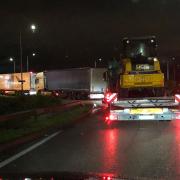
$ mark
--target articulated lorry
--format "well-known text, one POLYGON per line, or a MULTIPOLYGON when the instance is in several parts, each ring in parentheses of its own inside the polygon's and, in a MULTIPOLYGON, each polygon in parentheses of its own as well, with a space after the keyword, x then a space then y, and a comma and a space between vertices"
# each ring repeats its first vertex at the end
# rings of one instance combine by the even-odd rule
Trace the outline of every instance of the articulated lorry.
POLYGON ((108 71, 104 73, 104 78, 108 84, 107 91, 104 100, 109 106, 109 112, 106 118, 108 122, 115 120, 170 120, 178 118, 179 100, 180 100, 179 95, 168 97, 166 97, 166 90, 164 84, 164 75, 161 70, 160 61, 157 55, 157 47, 156 38, 153 36, 148 37, 130 38, 124 38, 122 41, 122 56, 120 61, 114 61, 109 64, 108 71))
POLYGON ((106 89, 106 84, 107 84, 103 79, 103 73, 108 70, 104 68, 74 68, 72 69, 57 70, 47 71, 37 73, 36 78, 36 89, 40 94, 44 94, 49 92, 53 92, 56 94, 60 94, 60 95, 65 97, 69 97, 73 99, 85 99, 89 98, 92 99, 100 99, 104 98, 104 93, 106 89))
POLYGON ((3 94, 18 94, 22 93, 27 94, 34 94, 36 90, 35 89, 35 84, 36 74, 31 72, 23 72, 22 75, 23 84, 23 88, 22 90, 21 81, 21 73, 2 74, 0 74, 0 93, 3 94), (23 89, 23 93, 22 91, 23 89))

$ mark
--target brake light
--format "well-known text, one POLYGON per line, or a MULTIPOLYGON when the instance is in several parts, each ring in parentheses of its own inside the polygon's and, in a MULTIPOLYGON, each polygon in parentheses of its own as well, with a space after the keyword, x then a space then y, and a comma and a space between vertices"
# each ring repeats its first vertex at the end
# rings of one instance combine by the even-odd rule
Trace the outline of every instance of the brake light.
POLYGON ((105 120, 108 121, 109 120, 109 116, 106 116, 105 120))
POLYGON ((103 180, 112 180, 112 177, 108 176, 103 176, 103 180))
POLYGON ((117 115, 111 114, 110 113, 109 120, 113 121, 111 120, 117 120, 117 115))
POLYGON ((109 114, 109 115, 105 117, 106 122, 107 121, 110 121, 117 120, 117 115, 115 114, 109 114))

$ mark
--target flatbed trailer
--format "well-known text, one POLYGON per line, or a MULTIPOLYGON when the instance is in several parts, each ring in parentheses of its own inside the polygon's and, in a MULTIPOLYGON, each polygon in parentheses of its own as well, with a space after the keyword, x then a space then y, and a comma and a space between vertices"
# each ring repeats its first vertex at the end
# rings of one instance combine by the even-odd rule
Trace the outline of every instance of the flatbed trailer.
POLYGON ((131 121, 148 120, 167 121, 177 119, 180 117, 180 113, 179 109, 180 105, 179 100, 176 95, 173 97, 154 97, 138 99, 138 98, 127 99, 123 99, 118 101, 111 102, 109 106, 109 109, 108 114, 106 117, 106 121, 110 122, 113 121, 131 121))

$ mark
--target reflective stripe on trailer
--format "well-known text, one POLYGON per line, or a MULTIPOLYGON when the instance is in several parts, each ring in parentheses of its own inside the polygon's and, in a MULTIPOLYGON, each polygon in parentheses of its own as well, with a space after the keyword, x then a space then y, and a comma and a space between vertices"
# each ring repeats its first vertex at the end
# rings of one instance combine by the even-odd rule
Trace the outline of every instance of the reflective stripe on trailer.
POLYGON ((117 93, 113 93, 111 94, 110 95, 108 94, 107 93, 106 100, 108 103, 112 102, 117 99, 117 93))
POLYGON ((174 120, 176 119, 176 116, 171 113, 166 113, 168 114, 160 114, 162 115, 158 114, 146 115, 142 114, 141 116, 141 114, 137 115, 123 114, 117 114, 119 115, 115 114, 111 115, 110 113, 109 118, 110 116, 109 120, 112 121, 151 121, 151 120, 153 121, 174 120))
POLYGON ((178 94, 176 94, 175 97, 175 102, 178 103, 180 102, 180 95, 178 94))

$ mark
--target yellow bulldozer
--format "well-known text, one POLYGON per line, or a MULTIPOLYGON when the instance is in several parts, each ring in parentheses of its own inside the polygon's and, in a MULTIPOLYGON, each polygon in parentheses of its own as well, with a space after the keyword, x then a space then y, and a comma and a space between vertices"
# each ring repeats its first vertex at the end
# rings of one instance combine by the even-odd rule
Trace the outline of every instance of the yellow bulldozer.
POLYGON ((156 39, 153 35, 149 37, 131 38, 124 38, 122 42, 123 46, 123 50, 121 62, 121 67, 120 80, 119 87, 122 93, 124 93, 125 97, 130 92, 134 91, 134 92, 138 90, 141 94, 143 89, 143 93, 151 93, 148 95, 155 96, 162 96, 164 92, 164 75, 161 70, 160 66, 160 62, 157 55, 157 46, 156 39))

